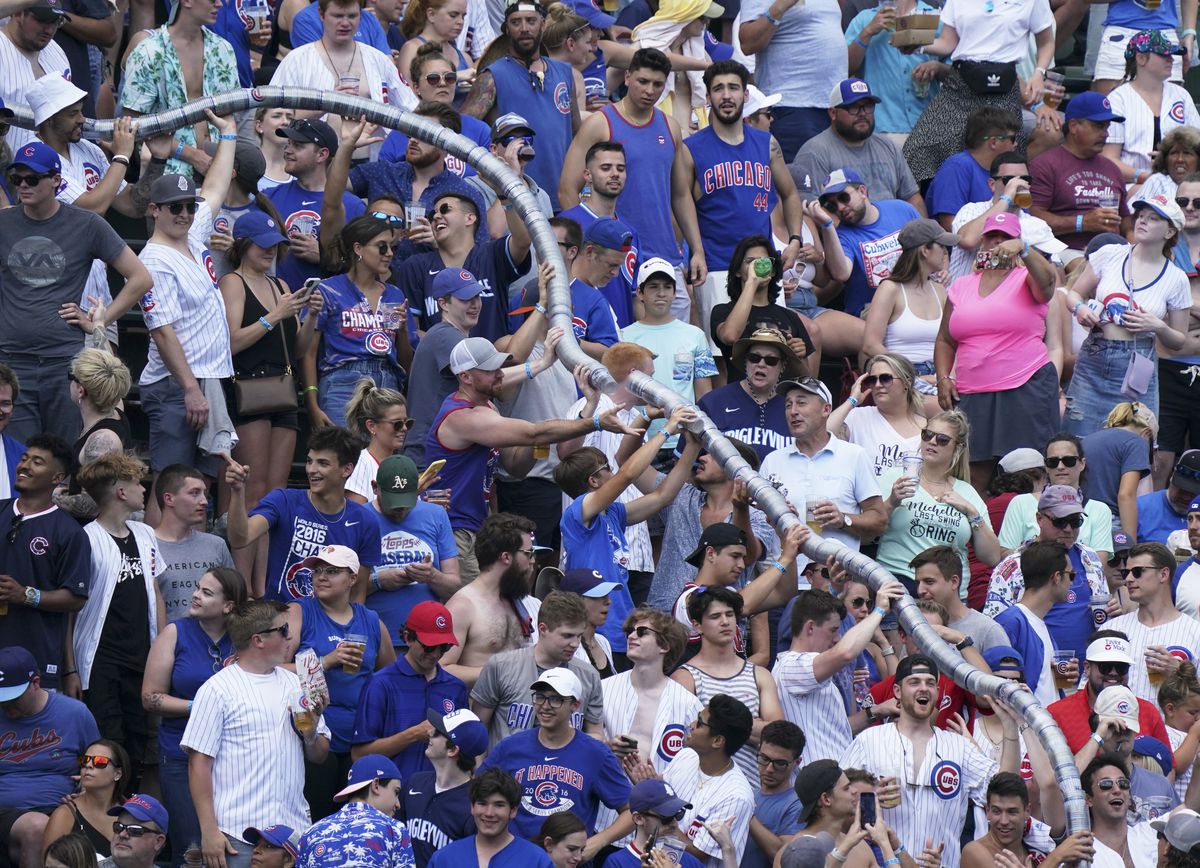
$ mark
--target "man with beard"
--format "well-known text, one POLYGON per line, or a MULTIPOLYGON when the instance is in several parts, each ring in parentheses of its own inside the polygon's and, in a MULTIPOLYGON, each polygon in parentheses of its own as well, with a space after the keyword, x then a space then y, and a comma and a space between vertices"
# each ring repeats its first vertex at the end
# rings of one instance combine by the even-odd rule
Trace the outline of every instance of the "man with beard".
POLYGON ((474 540, 474 554, 479 565, 477 577, 454 593, 446 604, 453 615, 456 643, 442 660, 449 670, 471 687, 475 684, 484 665, 494 654, 519 648, 533 642, 533 621, 539 601, 531 596, 535 566, 534 523, 525 516, 507 513, 498 513, 487 517, 474 540))
MULTIPOLYGON (((906 658, 898 665, 894 690, 900 706, 897 721, 866 729, 852 741, 839 763, 844 768, 862 768, 881 778, 877 791, 879 814, 897 832, 901 844, 911 852, 920 852, 927 838, 944 841, 947 830, 963 829, 969 804, 983 801, 988 783, 998 771, 1017 772, 1021 759, 1015 713, 996 702, 997 715, 1003 717, 1003 738, 999 764, 985 756, 969 737, 932 727, 937 710, 938 668, 932 659, 918 654, 906 658)), ((960 851, 953 843, 943 852, 943 868, 960 868, 960 851)))
MULTIPOLYGON (((872 201, 864 177, 853 169, 834 169, 824 180, 818 202, 805 202, 805 211, 817 224, 825 252, 825 265, 830 275, 845 292, 844 304, 846 313, 858 316, 871 301, 879 284, 888 277, 901 252, 898 236, 901 228, 923 215, 909 202, 891 198, 872 201), (836 229, 831 213, 836 215, 839 221, 836 229)), ((837 285, 829 296, 820 300, 826 302, 836 294, 837 285)))
POLYGON ((857 78, 848 78, 833 88, 828 110, 832 125, 806 142, 799 150, 790 167, 793 178, 805 198, 817 198, 819 192, 817 183, 839 167, 852 166, 859 170, 870 188, 878 198, 906 200, 925 217, 925 205, 918 186, 907 163, 896 144, 887 136, 875 135, 875 107, 881 100, 872 93, 868 83, 857 78))
MULTIPOLYGON (((29 87, 38 79, 50 75, 70 80, 70 63, 64 51, 53 39, 66 13, 58 0, 37 0, 24 9, 13 12, 0 32, 0 101, 9 107, 27 105, 26 94, 29 87)), ((14 153, 34 138, 34 132, 13 125, 6 134, 7 141, 14 153)))
POLYGON ((540 51, 546 8, 537 0, 508 0, 501 33, 509 38, 509 53, 479 71, 470 92, 462 106, 463 113, 491 122, 500 116, 515 112, 527 120, 531 128, 537 130, 539 141, 536 155, 525 170, 550 197, 554 208, 558 210, 559 177, 572 137, 581 126, 572 68, 568 64, 543 56, 540 51))
MULTIPOLYGON (((1180 564, 1174 574, 1172 583, 1177 609, 1195 619, 1200 611, 1200 497, 1194 497, 1187 507, 1187 534, 1189 545, 1194 553, 1192 557, 1180 564)), ((4 387, 0 383, 0 391, 4 387)))
POLYGON ((603 694, 598 673, 590 663, 574 658, 587 624, 587 611, 580 596, 556 590, 547 595, 538 612, 537 619, 538 640, 536 644, 494 655, 487 660, 471 693, 470 708, 489 729, 492 748, 509 735, 537 726, 537 710, 530 700, 530 686, 546 669, 567 668, 578 678, 581 686, 574 694, 580 705, 571 715, 571 726, 602 739, 603 694))
POLYGON ((435 601, 424 601, 410 611, 400 638, 407 648, 391 665, 375 673, 361 693, 354 726, 352 755, 356 760, 374 753, 392 758, 405 781, 414 773, 434 768, 425 754, 426 743, 436 730, 426 717, 431 708, 443 713, 468 707, 467 687, 439 663, 448 649, 456 645, 452 615, 445 606, 435 601))

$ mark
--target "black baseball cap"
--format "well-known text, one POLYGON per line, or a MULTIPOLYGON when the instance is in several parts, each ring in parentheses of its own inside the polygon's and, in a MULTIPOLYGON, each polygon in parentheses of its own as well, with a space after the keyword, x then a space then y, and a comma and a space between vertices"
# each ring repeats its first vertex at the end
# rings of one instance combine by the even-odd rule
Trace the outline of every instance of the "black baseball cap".
POLYGON ((794 784, 794 790, 802 805, 800 820, 806 823, 819 802, 821 796, 834 788, 844 772, 834 759, 820 759, 802 766, 798 772, 794 784))
POLYGON ((293 121, 290 125, 276 130, 276 135, 301 143, 314 143, 329 150, 331 156, 336 153, 338 146, 338 136, 329 124, 319 119, 313 118, 301 118, 293 121))
POLYGON ((928 656, 921 654, 914 654, 906 657, 898 664, 895 676, 895 682, 898 686, 908 677, 914 674, 931 674, 935 679, 940 677, 940 673, 936 663, 928 656))
POLYGON ((747 545, 746 535, 739 527, 728 522, 713 523, 704 528, 696 548, 684 561, 690 565, 699 569, 704 559, 705 551, 708 547, 721 548, 730 545, 747 545))

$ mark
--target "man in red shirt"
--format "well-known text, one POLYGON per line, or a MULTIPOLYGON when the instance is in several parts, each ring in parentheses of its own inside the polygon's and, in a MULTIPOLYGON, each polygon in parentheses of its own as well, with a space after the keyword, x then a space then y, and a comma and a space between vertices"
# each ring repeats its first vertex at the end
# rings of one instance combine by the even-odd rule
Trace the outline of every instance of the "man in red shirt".
MULTIPOLYGON (((1047 709, 1061 729, 1072 752, 1077 753, 1093 733, 1088 723, 1098 694, 1105 688, 1114 685, 1128 686, 1128 677, 1133 658, 1128 638, 1124 633, 1114 630, 1100 630, 1092 634, 1087 648, 1084 669, 1086 680, 1084 688, 1065 698, 1051 704, 1047 709)), ((1139 735, 1149 735, 1169 745, 1170 741, 1159 710, 1152 703, 1138 698, 1139 735)))

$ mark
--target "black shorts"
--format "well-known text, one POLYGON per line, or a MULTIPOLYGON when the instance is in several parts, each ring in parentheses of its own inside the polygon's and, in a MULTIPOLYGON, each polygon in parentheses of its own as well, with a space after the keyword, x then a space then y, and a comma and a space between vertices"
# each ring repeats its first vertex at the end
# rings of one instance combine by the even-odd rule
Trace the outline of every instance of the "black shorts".
POLYGON ((25 814, 33 812, 40 813, 47 816, 51 815, 57 806, 53 805, 21 809, 0 810, 0 853, 4 857, 0 862, 7 861, 8 843, 12 828, 16 821, 25 814))
POLYGON ((1200 366, 1187 364, 1160 358, 1158 363, 1159 383, 1159 415, 1160 428, 1158 438, 1159 448, 1177 455, 1190 448, 1200 446, 1200 366))
POLYGON ((145 672, 98 659, 93 666, 89 680, 89 688, 84 695, 85 702, 95 719, 102 736, 120 743, 127 751, 134 766, 157 764, 157 732, 156 719, 145 710, 141 701, 141 687, 145 672))

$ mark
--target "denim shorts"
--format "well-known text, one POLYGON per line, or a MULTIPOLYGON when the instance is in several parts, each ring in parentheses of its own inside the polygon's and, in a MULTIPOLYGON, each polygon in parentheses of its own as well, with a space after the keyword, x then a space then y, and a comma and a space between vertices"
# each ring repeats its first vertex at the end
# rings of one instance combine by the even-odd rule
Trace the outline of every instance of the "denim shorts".
POLYGON ((1153 336, 1140 336, 1130 340, 1111 340, 1094 330, 1085 340, 1078 353, 1067 395, 1064 426, 1069 433, 1082 437, 1101 429, 1114 406, 1132 400, 1120 391, 1132 355, 1135 351, 1153 362, 1153 371, 1147 392, 1136 399, 1147 406, 1157 415, 1159 410, 1157 355, 1153 336))
POLYGON ((358 381, 364 377, 370 377, 378 387, 394 389, 403 393, 407 377, 402 369, 383 359, 352 361, 324 373, 320 376, 318 405, 336 426, 345 427, 345 406, 352 396, 358 381))

